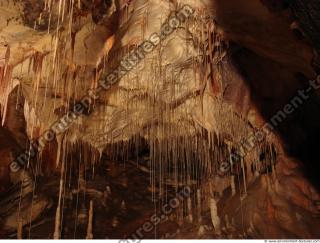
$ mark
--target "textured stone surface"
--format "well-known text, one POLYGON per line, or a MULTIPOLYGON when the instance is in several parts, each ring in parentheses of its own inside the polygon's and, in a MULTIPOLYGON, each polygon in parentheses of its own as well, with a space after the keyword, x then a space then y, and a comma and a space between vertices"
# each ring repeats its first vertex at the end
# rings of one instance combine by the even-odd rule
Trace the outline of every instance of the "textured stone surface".
MULTIPOLYGON (((64 140, 75 146, 79 143, 88 144, 101 152, 110 144, 128 140, 137 135, 145 138, 160 156, 162 151, 169 153, 179 150, 170 142, 179 137, 195 139, 205 131, 221 140, 211 147, 221 149, 246 137, 281 109, 297 91, 307 85, 308 80, 316 77, 315 63, 317 59, 315 49, 319 49, 319 1, 217 0, 160 1, 156 0, 110 1, 81 1, 71 8, 56 1, 48 9, 44 1, 14 1, 0 0, 0 66, 1 116, 4 127, 0 131, 0 190, 5 190, 10 184, 8 166, 19 147, 27 146, 27 138, 36 139, 85 95, 87 90, 96 88, 98 80, 118 65, 123 57, 138 44, 155 32, 159 32, 161 25, 179 5, 188 3, 196 10, 195 16, 166 39, 135 68, 110 89, 99 97, 88 112, 73 124, 65 135, 47 146, 42 154, 44 173, 49 174, 55 167, 56 156, 66 152, 64 140), (158 140, 170 140, 161 149, 152 143, 158 140)), ((266 141, 275 145, 279 156, 276 166, 270 174, 267 168, 261 168, 258 179, 253 175, 252 166, 266 154, 262 145, 251 151, 245 159, 245 165, 238 166, 235 173, 242 178, 247 174, 248 196, 239 202, 241 196, 228 198, 224 207, 218 209, 218 213, 233 215, 238 231, 246 231, 249 236, 257 238, 307 238, 318 237, 319 214, 317 186, 313 178, 307 176, 311 170, 315 171, 317 136, 320 130, 317 113, 319 106, 318 96, 314 93, 307 104, 275 130, 277 132, 266 141), (290 158, 287 151, 299 159, 290 158), (244 207, 239 211, 239 203, 244 207)), ((197 150, 205 163, 213 164, 228 156, 227 152, 217 150, 218 161, 212 161, 205 150, 197 150)), ((34 219, 48 206, 48 201, 44 199, 39 201, 34 219)), ((10 228, 15 226, 14 215, 6 218, 10 228)), ((229 187, 225 185, 217 191, 221 194, 229 187)), ((178 145, 189 149, 187 142, 178 145)), ((206 167, 211 175, 215 172, 212 168, 206 167)), ((30 205, 26 204, 24 212, 28 212, 30 205)))

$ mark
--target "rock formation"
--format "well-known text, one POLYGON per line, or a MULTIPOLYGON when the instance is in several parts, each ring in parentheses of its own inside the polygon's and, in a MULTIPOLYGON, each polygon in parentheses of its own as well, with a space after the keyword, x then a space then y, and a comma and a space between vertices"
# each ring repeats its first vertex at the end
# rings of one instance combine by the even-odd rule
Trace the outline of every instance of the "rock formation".
MULTIPOLYGON (((45 233, 47 238, 85 238, 93 238, 118 237, 129 238, 139 223, 143 229, 133 235, 146 239, 162 219, 151 217, 152 227, 144 227, 153 209, 146 206, 140 210, 141 216, 124 225, 118 222, 138 206, 126 202, 122 197, 142 198, 146 189, 152 202, 159 207, 185 187, 191 188, 192 194, 188 198, 178 197, 179 205, 161 213, 180 228, 170 238, 319 238, 320 215, 317 146, 320 133, 319 111, 320 67, 320 0, 282 0, 94 0, 0 0, 0 206, 0 238, 32 236, 33 231, 45 233), (131 195, 128 188, 139 186, 130 181, 130 174, 142 181, 147 174, 149 181, 139 195, 131 195), (103 232, 99 216, 100 209, 110 217, 110 227, 103 232), (64 224, 67 217, 75 221, 74 226, 64 224), (114 216, 111 212, 119 206, 119 214, 114 216), (184 234, 186 223, 193 229, 184 234), (123 160, 131 170, 122 169, 123 160), (51 222, 44 220, 53 214, 51 222), (46 224, 46 230, 36 230, 46 224)), ((163 227, 169 229, 169 223, 164 222, 163 227)))

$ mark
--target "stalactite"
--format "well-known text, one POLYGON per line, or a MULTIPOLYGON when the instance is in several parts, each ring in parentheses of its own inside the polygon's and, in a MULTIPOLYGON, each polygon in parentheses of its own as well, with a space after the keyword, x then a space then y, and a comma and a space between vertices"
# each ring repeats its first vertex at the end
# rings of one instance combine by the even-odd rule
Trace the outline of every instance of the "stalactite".
POLYGON ((56 163, 56 167, 58 167, 60 162, 61 152, 63 141, 63 135, 58 135, 57 138, 57 142, 58 146, 57 148, 56 163))
MULTIPOLYGON (((148 100, 150 107, 154 107, 153 116, 163 115, 156 121, 164 126, 150 126, 146 131, 150 148, 150 179, 152 190, 152 198, 155 202, 157 196, 164 197, 167 193, 168 187, 172 185, 177 192, 182 185, 192 186, 196 185, 200 187, 196 193, 196 201, 199 224, 202 222, 202 212, 209 207, 211 214, 212 223, 218 235, 221 231, 220 221, 217 210, 217 201, 212 197, 208 198, 208 192, 206 188, 207 180, 213 181, 218 173, 219 163, 228 159, 230 164, 233 145, 231 141, 226 142, 228 134, 237 129, 238 122, 232 113, 229 118, 223 118, 222 123, 229 119, 236 125, 229 127, 230 131, 223 129, 216 131, 195 130, 195 132, 190 132, 191 128, 183 124, 179 128, 169 125, 179 119, 179 112, 190 113, 186 107, 181 112, 173 108, 178 108, 176 93, 181 91, 174 86, 169 101, 156 103, 158 98, 157 85, 152 86, 148 100), (179 136, 175 134, 182 134, 185 136, 179 136), (202 208, 204 204, 206 208, 202 208)), ((200 81, 202 109, 204 108, 203 100, 207 88, 208 80, 211 81, 213 91, 215 96, 219 96, 221 89, 220 81, 221 77, 220 72, 215 73, 219 63, 224 56, 223 41, 216 31, 215 23, 202 23, 201 19, 207 17, 204 10, 193 25, 187 27, 200 36, 196 42, 200 43, 195 49, 198 56, 192 59, 196 82, 200 81), (207 45, 201 46, 201 42, 207 45)), ((66 57, 65 48, 60 48, 68 43, 68 41, 72 42, 72 54, 74 48, 75 34, 72 33, 73 15, 73 5, 81 10, 81 1, 69 1, 69 13, 67 10, 68 4, 66 0, 58 0, 58 21, 52 41, 54 50, 50 64, 50 79, 48 74, 45 91, 49 89, 49 85, 53 86, 55 101, 60 102, 57 95, 61 92, 60 81, 65 81, 65 87, 72 83, 80 82, 74 67, 67 67, 65 72, 65 65, 63 61, 66 57), (70 24, 65 37, 62 33, 64 28, 61 28, 68 12, 70 24)), ((61 235, 62 203, 63 186, 65 181, 64 177, 66 145, 68 139, 60 135, 57 139, 58 147, 57 151, 56 166, 60 166, 62 157, 60 186, 59 191, 59 201, 56 211, 54 238, 59 239, 61 235)), ((86 165, 91 163, 94 176, 96 155, 88 144, 80 142, 79 181, 78 191, 86 191, 86 165)), ((174 84, 176 70, 164 66, 164 62, 159 55, 154 63, 150 62, 150 66, 154 66, 149 73, 157 78, 157 83, 174 84)), ((36 115, 36 108, 40 105, 38 93, 42 78, 41 73, 43 62, 43 57, 36 54, 32 57, 34 75, 33 84, 35 95, 30 108, 36 115)), ((127 161, 131 147, 131 143, 136 145, 138 150, 139 139, 135 137, 128 142, 122 141, 113 146, 110 153, 113 160, 121 159, 127 161)), ((241 159, 241 166, 245 196, 247 192, 247 183, 250 183, 250 178, 245 178, 252 164, 241 159)), ((68 107, 71 99, 76 96, 78 91, 76 86, 73 91, 65 88, 61 98, 64 107, 68 107)), ((8 65, 4 70, 0 69, 0 84, 9 82, 11 69, 8 65)), ((231 188, 232 196, 236 195, 235 180, 235 175, 226 174, 224 179, 231 188)), ((92 239, 92 224, 93 202, 90 201, 89 220, 87 231, 87 239, 92 239)), ((193 221, 192 198, 188 197, 186 202, 189 223, 193 221)), ((45 0, 45 7, 50 13, 48 32, 50 31, 51 11, 55 2, 51 0, 45 0)), ((137 116, 131 122, 128 130, 133 134, 140 121, 137 116)), ((144 38, 144 33, 147 27, 145 22, 146 16, 141 18, 141 37, 144 38)), ((183 205, 178 209, 178 220, 181 225, 184 218, 183 205)), ((218 188, 221 198, 225 187, 225 183, 213 182, 218 188)), ((111 195, 111 188, 107 185, 104 195, 105 204, 111 195)), ((106 44, 108 53, 116 41, 114 36, 106 44)), ((259 161, 255 159, 254 173, 258 174, 261 169, 259 161)), ((118 217, 113 217, 112 222, 113 227, 117 227, 119 223, 118 217)), ((1 109, 4 124, 6 111, 6 104, 1 109)), ((101 158, 105 147, 99 145, 99 158, 101 158)), ((123 200, 120 207, 122 211, 126 211, 126 204, 123 200)), ((130 120, 130 110, 126 107, 126 119, 130 120)), ((96 88, 97 82, 94 78, 90 88, 96 88)), ((199 229, 199 235, 205 234, 202 225, 199 229)), ((100 128, 94 127, 93 133, 100 133, 100 128)), ((118 94, 119 100, 130 96, 118 94)), ((140 103, 135 100, 133 105, 137 108, 140 103)), ((72 58, 70 66, 75 65, 72 58)), ((227 214, 225 221, 228 226, 228 219, 227 214)), ((112 135, 111 142, 116 139, 112 135)), ((275 167, 272 171, 275 177, 275 167)), ((78 142, 76 134, 74 140, 78 142)), ((82 67, 79 73, 84 72, 82 67)), ((235 173, 242 174, 237 170, 235 173)), ((125 137, 125 133, 120 135, 125 137)), ((268 162, 263 166, 268 166, 268 162)), ((123 186, 127 186, 124 182, 123 186)))
POLYGON ((18 82, 12 80, 13 67, 11 65, 7 64, 5 67, 0 69, 0 90, 1 96, 0 96, 1 116, 2 120, 1 125, 4 126, 7 114, 8 102, 10 92, 18 85, 18 82))
POLYGON ((61 169, 60 183, 59 190, 59 194, 58 205, 56 211, 55 222, 54 239, 60 239, 61 235, 61 210, 62 196, 64 189, 64 183, 65 165, 65 159, 62 160, 61 169))

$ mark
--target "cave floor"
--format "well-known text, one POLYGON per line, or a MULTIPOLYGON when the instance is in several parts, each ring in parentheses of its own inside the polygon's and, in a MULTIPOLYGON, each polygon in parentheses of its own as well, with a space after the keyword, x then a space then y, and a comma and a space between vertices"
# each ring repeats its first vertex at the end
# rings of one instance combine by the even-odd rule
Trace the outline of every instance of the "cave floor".
MULTIPOLYGON (((86 192, 78 190, 78 183, 70 173, 67 177, 63 199, 63 208, 61 238, 66 239, 85 239, 87 230, 88 214, 91 199, 94 203, 93 212, 93 239, 121 239, 134 238, 135 235, 142 239, 198 239, 229 238, 230 232, 224 235, 218 236, 214 234, 210 217, 210 212, 202 212, 202 222, 198 223, 198 216, 194 217, 193 223, 187 220, 186 203, 173 210, 172 214, 166 215, 159 224, 155 225, 150 232, 137 233, 137 230, 143 226, 145 222, 149 222, 152 215, 162 216, 160 209, 168 202, 175 197, 176 189, 169 184, 160 198, 159 193, 159 188, 152 189, 150 179, 150 174, 145 169, 143 172, 136 161, 124 162, 109 162, 98 165, 95 169, 98 173, 93 177, 92 169, 86 170, 85 177, 85 188, 86 192), (202 225, 203 231, 199 233, 199 226, 202 225)), ((57 174, 39 180, 37 184, 37 191, 44 194, 51 199, 51 205, 37 220, 23 229, 23 237, 26 239, 52 239, 54 230, 55 216, 58 201, 60 176, 57 174)), ((12 233, 9 238, 17 238, 16 233, 12 233)), ((193 215, 197 215, 195 211, 193 215)))

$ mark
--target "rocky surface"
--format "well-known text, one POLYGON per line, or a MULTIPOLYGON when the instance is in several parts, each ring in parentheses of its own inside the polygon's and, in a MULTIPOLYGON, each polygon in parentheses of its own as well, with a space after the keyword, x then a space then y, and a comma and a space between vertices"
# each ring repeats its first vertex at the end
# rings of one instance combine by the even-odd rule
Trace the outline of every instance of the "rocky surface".
MULTIPOLYGON (((86 93, 88 89, 96 90, 99 80, 119 65, 121 59, 151 34, 159 32, 163 22, 184 3, 195 9, 195 14, 164 40, 129 73, 92 103, 85 114, 71 125, 67 132, 48 144, 32 161, 28 170, 34 180, 47 176, 57 183, 57 173, 66 166, 76 171, 82 163, 86 166, 85 172, 95 165, 102 155, 116 154, 126 161, 123 143, 139 144, 140 138, 144 138, 150 150, 150 162, 142 167, 150 172, 150 183, 162 198, 166 182, 173 185, 198 183, 207 203, 211 197, 218 201, 218 214, 221 219, 222 229, 213 229, 208 216, 214 212, 208 202, 200 214, 207 223, 195 222, 180 228, 181 232, 187 230, 190 234, 176 233, 170 237, 205 238, 319 238, 319 200, 317 174, 317 139, 320 131, 317 113, 319 106, 318 90, 312 91, 307 100, 294 114, 283 121, 262 143, 250 150, 241 163, 234 165, 233 171, 224 176, 226 183, 219 179, 219 164, 231 156, 232 151, 239 149, 239 142, 255 131, 276 114, 297 94, 297 90, 307 88, 309 80, 315 79, 318 71, 319 31, 319 1, 225 0, 160 1, 156 0, 110 1, 79 1, 73 5, 64 0, 33 1, 29 0, 12 1, 0 0, 0 101, 2 126, 0 130, 0 190, 5 192, 13 181, 8 168, 14 156, 29 145, 28 139, 37 139, 58 119, 67 113, 86 93), (237 190, 231 193, 230 178, 236 178, 237 190), (273 145, 277 153, 270 152, 273 145)), ((30 220, 35 220, 51 205, 47 197, 39 194, 35 201, 36 209, 30 220)), ((13 230, 17 225, 14 214, 5 215, 1 228, 13 230)), ((196 203, 186 203, 187 213, 200 218, 196 203)), ((26 193, 22 215, 28 215, 30 200, 26 193)), ((104 237, 100 229, 96 237, 104 237)), ((132 226, 122 226, 130 232, 132 226)), ((144 222, 145 215, 136 221, 144 222)), ((31 218, 22 221, 26 226, 31 218)), ((5 196, 1 196, 2 202, 6 202, 5 196)))

